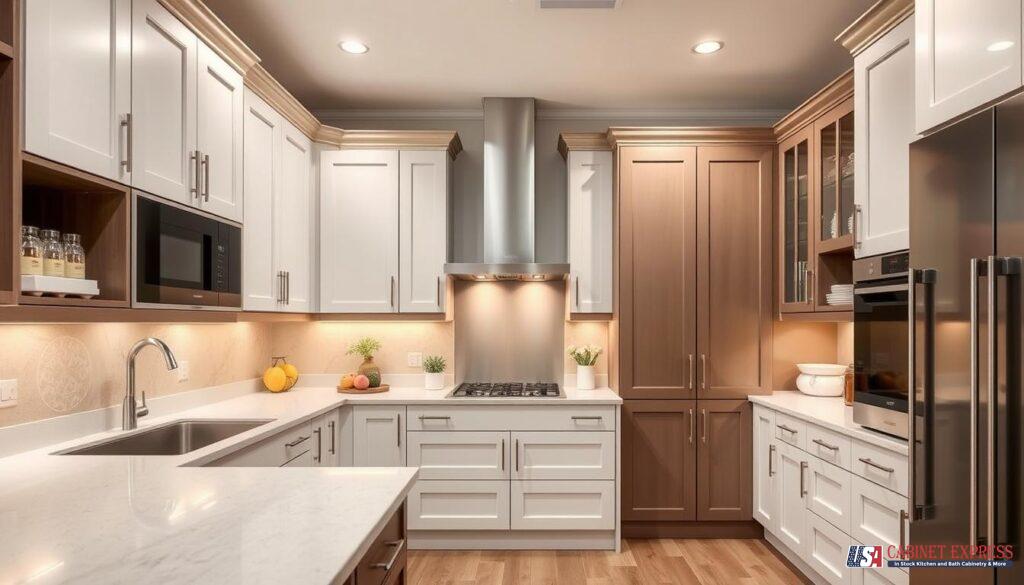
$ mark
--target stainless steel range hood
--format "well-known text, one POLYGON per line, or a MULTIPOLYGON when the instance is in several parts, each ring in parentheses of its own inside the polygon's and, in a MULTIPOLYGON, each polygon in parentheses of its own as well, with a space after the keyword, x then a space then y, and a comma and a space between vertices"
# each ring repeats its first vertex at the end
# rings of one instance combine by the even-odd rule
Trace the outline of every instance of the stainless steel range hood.
POLYGON ((484 257, 478 262, 445 264, 445 272, 468 280, 548 280, 561 278, 569 272, 569 265, 562 263, 537 263, 535 252, 535 100, 531 98, 484 98, 484 166, 483 219, 484 257))

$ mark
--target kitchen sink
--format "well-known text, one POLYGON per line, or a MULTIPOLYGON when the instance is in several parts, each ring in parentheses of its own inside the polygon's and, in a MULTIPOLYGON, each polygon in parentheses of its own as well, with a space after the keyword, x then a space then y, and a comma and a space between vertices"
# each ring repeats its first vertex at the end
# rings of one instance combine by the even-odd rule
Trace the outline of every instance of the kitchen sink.
POLYGON ((244 420, 204 420, 180 420, 87 445, 54 453, 61 455, 180 455, 194 451, 270 422, 274 419, 244 420))

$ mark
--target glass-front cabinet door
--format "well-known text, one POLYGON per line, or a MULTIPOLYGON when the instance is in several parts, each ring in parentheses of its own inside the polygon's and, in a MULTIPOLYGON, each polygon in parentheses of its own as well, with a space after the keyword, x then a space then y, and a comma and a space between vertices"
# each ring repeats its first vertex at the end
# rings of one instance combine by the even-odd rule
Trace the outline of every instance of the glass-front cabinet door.
POLYGON ((779 266, 780 299, 779 308, 781 312, 800 312, 813 311, 814 243, 816 238, 813 232, 812 222, 815 212, 811 189, 815 172, 812 160, 814 129, 809 126, 779 144, 780 183, 779 193, 782 200, 779 206, 780 252, 782 260, 779 266))
POLYGON ((815 196, 818 212, 816 216, 816 246, 818 253, 822 254, 851 249, 854 243, 855 218, 854 195, 854 116, 852 99, 837 106, 815 123, 816 143, 818 150, 816 161, 818 166, 815 196))

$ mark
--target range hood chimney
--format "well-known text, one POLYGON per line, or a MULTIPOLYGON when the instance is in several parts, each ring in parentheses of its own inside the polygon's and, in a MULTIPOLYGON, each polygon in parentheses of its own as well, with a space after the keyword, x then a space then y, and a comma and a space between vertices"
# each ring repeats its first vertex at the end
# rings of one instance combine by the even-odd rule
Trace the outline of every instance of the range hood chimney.
POLYGON ((569 272, 569 265, 561 263, 536 263, 535 247, 535 100, 531 98, 483 98, 484 124, 484 170, 483 217, 484 257, 478 262, 445 264, 445 272, 468 280, 550 280, 562 277, 569 272))

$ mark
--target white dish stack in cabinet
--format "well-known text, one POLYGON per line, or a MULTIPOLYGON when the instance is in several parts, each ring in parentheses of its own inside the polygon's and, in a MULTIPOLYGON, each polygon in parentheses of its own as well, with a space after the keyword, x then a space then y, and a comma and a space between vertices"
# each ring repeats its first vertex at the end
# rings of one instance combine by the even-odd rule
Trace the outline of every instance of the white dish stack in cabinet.
POLYGON ((614 156, 603 133, 562 133, 559 142, 559 149, 566 161, 567 172, 568 220, 568 256, 570 264, 568 310, 569 314, 613 313, 614 156))
POLYGON ((853 585, 863 583, 907 585, 910 579, 906 570, 884 567, 877 569, 852 569, 845 567, 849 546, 854 544, 883 545, 883 555, 891 547, 905 546, 909 527, 907 516, 907 459, 906 455, 768 407, 755 402, 754 407, 753 511, 755 520, 765 526, 767 539, 803 569, 811 569, 823 580, 834 585, 853 585))
POLYGON ((242 221, 243 77, 156 0, 45 0, 26 3, 25 150, 53 160, 234 221, 242 221), (90 38, 90 51, 79 50, 68 38, 90 38))
POLYGON ((450 132, 388 132, 396 148, 348 148, 344 141, 340 150, 322 152, 320 164, 320 313, 446 313, 448 286, 444 268, 448 255, 448 204, 452 183, 452 161, 462 147, 457 134, 450 132))
POLYGON ((250 311, 310 312, 312 304, 312 252, 315 242, 312 216, 314 199, 313 178, 314 156, 310 140, 250 90, 245 89, 244 187, 246 191, 243 238, 243 309, 250 311))

